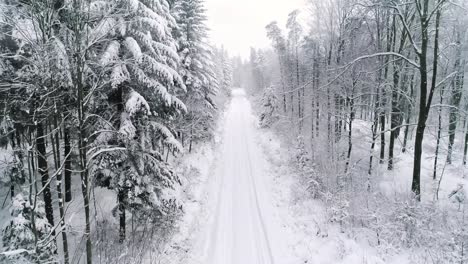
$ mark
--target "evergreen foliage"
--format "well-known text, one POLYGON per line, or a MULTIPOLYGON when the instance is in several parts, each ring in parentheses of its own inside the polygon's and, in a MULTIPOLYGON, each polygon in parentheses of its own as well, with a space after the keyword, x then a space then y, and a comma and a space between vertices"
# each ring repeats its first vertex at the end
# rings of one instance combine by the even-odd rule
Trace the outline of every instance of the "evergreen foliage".
POLYGON ((3 247, 6 252, 0 254, 0 261, 7 261, 10 263, 53 263, 56 261, 56 247, 52 237, 50 236, 51 232, 51 227, 46 218, 43 201, 37 200, 35 204, 31 204, 21 193, 14 197, 10 211, 11 215, 11 219, 8 224, 3 228, 2 237, 3 247))

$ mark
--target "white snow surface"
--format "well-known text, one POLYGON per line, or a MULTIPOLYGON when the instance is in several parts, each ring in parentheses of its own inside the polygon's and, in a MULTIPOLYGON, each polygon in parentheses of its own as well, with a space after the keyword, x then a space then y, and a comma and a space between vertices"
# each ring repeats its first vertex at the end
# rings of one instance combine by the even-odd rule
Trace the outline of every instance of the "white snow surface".
POLYGON ((253 114, 244 90, 233 90, 233 98, 222 120, 216 141, 218 149, 207 157, 196 155, 197 159, 188 162, 196 167, 202 166, 200 182, 195 183, 196 192, 185 206, 186 216, 180 226, 179 233, 165 252, 162 263, 183 264, 285 264, 312 263, 329 264, 342 263, 408 263, 405 255, 395 258, 382 259, 376 249, 369 245, 365 234, 356 233, 348 235, 340 231, 339 226, 329 222, 327 208, 322 202, 312 199, 308 193, 307 186, 302 183, 291 158, 292 154, 271 131, 258 128, 258 118, 253 114))
POLYGON ((233 98, 225 118, 225 125, 221 149, 209 183, 208 192, 209 197, 207 207, 206 222, 195 242, 193 263, 216 264, 262 264, 285 263, 289 253, 282 237, 283 231, 271 195, 271 182, 266 173, 267 163, 260 147, 255 140, 255 124, 256 120, 252 114, 250 105, 245 96, 245 92, 239 89, 233 91, 233 98))

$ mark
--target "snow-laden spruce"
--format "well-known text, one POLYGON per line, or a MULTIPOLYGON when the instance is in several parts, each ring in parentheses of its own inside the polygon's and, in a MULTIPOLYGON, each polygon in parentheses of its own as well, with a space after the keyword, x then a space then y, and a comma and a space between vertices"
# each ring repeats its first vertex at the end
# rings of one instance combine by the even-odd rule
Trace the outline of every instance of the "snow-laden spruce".
MULTIPOLYGON (((107 145, 108 151, 99 152, 93 170, 99 185, 115 190, 118 201, 118 211, 120 222, 120 240, 124 241, 126 234, 126 211, 130 211, 138 218, 163 215, 176 211, 180 206, 177 201, 177 190, 180 183, 178 177, 169 164, 164 161, 162 152, 166 148, 176 152, 183 151, 168 124, 168 120, 186 112, 186 106, 176 95, 185 93, 185 86, 182 77, 178 72, 179 59, 176 48, 176 42, 172 35, 177 26, 169 11, 169 4, 164 0, 151 1, 147 0, 118 1, 118 7, 123 9, 124 22, 114 21, 118 27, 110 36, 114 40, 109 42, 100 57, 100 66, 107 69, 110 87, 108 94, 110 111, 116 113, 112 119, 112 124, 119 133, 104 134, 94 143, 98 150, 107 145)), ((103 122, 101 125, 103 129, 111 129, 110 125, 103 122)))
POLYGON ((280 114, 279 105, 280 105, 279 100, 274 91, 274 87, 268 87, 270 88, 266 88, 263 92, 263 95, 261 103, 262 105, 262 111, 260 117, 260 126, 264 128, 268 128, 270 127, 279 120, 279 112, 280 114))
POLYGON ((207 40, 207 32, 205 12, 202 0, 175 0, 172 8, 178 25, 173 34, 177 37, 178 48, 178 52, 181 58, 181 67, 180 71, 185 84, 187 88, 187 93, 181 96, 188 107, 189 111, 180 121, 180 132, 189 142, 189 151, 191 151, 193 142, 205 139, 211 136, 213 130, 215 106, 212 97, 218 92, 218 82, 214 68, 213 51, 207 40))

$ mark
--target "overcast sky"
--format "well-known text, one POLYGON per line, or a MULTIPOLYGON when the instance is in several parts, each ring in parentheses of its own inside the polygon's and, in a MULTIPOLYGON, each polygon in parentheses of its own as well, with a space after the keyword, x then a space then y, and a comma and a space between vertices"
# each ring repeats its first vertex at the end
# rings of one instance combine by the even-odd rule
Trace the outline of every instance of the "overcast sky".
POLYGON ((251 46, 258 47, 268 47, 270 43, 266 36, 265 26, 272 21, 276 20, 282 25, 286 24, 287 16, 293 9, 299 9, 305 5, 306 0, 206 0, 205 5, 207 9, 208 21, 208 25, 211 29, 210 33, 210 37, 213 44, 219 45, 223 44, 232 56, 240 55, 246 59, 249 55, 251 46))

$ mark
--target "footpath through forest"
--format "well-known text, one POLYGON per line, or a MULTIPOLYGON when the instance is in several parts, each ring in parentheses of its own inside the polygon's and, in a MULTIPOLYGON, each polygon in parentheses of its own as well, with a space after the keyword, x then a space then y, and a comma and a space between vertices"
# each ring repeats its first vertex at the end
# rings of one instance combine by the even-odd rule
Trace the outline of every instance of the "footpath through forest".
POLYGON ((205 227, 201 233, 197 244, 200 263, 211 264, 267 264, 280 263, 286 251, 286 247, 281 238, 281 229, 272 200, 271 184, 266 171, 268 164, 258 143, 254 140, 255 126, 255 119, 252 114, 250 105, 243 90, 238 89, 233 91, 233 98, 226 115, 221 151, 218 161, 214 168, 209 189, 210 201, 208 205, 210 214, 205 227))

